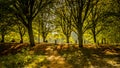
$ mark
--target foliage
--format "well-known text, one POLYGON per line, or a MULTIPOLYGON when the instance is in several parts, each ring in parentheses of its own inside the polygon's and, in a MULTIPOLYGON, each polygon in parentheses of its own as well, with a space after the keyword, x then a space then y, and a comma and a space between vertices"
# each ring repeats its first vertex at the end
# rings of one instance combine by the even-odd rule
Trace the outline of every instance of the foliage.
MULTIPOLYGON (((37 60, 37 63, 41 63, 45 60, 45 56, 41 56, 32 54, 30 54, 29 49, 25 50, 27 49, 22 49, 21 53, 18 53, 14 55, 10 54, 6 56, 1 56, 0 58, 1 64, 0 62, 1 66, 1 67, 5 68, 3 67, 8 68, 15 68, 18 67, 16 68, 23 67, 34 67, 33 63, 31 63, 35 60, 37 60), (38 59, 39 59, 39 60, 38 61, 38 59)), ((34 61, 34 63, 35 63, 35 62, 34 61)), ((40 66, 41 66, 41 65, 40 64, 40 66)))

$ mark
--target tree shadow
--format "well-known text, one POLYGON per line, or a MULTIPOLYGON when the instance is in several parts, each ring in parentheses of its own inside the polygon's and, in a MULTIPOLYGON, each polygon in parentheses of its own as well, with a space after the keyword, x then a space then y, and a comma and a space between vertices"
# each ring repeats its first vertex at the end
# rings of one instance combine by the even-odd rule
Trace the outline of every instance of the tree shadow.
POLYGON ((120 63, 119 59, 120 59, 119 57, 120 55, 104 55, 106 54, 102 53, 103 52, 99 50, 101 49, 86 48, 79 48, 81 49, 75 52, 73 52, 67 53, 66 60, 72 65, 73 65, 74 68, 119 68, 120 67, 120 63))
POLYGON ((19 53, 17 52, 21 52, 22 49, 29 48, 29 44, 25 43, 24 44, 22 43, 0 43, 0 55, 2 56, 10 54, 14 54, 12 55, 19 53))
POLYGON ((90 49, 84 48, 80 51, 82 51, 83 54, 84 52, 84 57, 85 55, 87 60, 88 58, 91 64, 92 65, 96 68, 102 68, 100 67, 105 68, 115 68, 120 67, 120 64, 118 67, 117 62, 120 62, 118 61, 120 55, 113 54, 107 55, 104 53, 102 53, 104 52, 99 50, 101 49, 90 49), (117 60, 114 59, 118 58, 117 60))

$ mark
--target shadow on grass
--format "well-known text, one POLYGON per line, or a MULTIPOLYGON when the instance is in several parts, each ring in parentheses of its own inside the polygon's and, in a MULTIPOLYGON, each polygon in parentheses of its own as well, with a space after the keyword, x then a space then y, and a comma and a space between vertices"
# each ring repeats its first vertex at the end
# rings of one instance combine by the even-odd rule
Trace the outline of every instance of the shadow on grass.
POLYGON ((10 54, 14 54, 12 55, 19 53, 17 52, 21 52, 22 49, 30 47, 29 46, 29 44, 27 43, 20 43, 22 44, 18 43, 0 43, 0 55, 2 56, 10 54))
POLYGON ((73 65, 74 68, 120 68, 120 63, 119 59, 120 59, 119 57, 120 55, 113 55, 115 54, 111 55, 107 55, 103 53, 101 53, 103 52, 98 49, 86 48, 81 48, 81 49, 75 52, 73 52, 67 53, 69 52, 65 53, 64 51, 64 54, 62 54, 71 65, 73 65))

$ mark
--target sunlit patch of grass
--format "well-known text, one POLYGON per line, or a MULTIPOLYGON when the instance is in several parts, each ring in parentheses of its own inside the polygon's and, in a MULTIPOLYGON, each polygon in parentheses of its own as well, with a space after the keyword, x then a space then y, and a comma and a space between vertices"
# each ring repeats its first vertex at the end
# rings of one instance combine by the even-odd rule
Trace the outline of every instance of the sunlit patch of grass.
MULTIPOLYGON (((51 55, 52 56, 48 56, 47 59, 49 62, 49 64, 47 64, 47 67, 52 68, 72 68, 72 65, 68 64, 65 60, 65 58, 61 56, 51 55)), ((46 67, 46 66, 45 65, 45 67, 46 67)), ((44 67, 43 66, 43 68, 44 68, 44 67)))
POLYGON ((44 44, 40 45, 42 44, 37 44, 37 45, 32 48, 32 49, 34 52, 34 54, 38 54, 36 55, 43 54, 44 56, 45 52, 45 51, 47 47, 47 45, 42 45, 44 44))
POLYGON ((86 44, 82 47, 88 48, 92 48, 94 49, 98 48, 98 45, 96 44, 86 44))
POLYGON ((118 63, 113 59, 111 59, 105 58, 104 61, 113 66, 120 66, 120 64, 116 64, 118 63))
POLYGON ((28 52, 30 53, 29 54, 33 55, 34 53, 34 51, 32 50, 28 52))
POLYGON ((41 67, 41 66, 40 62, 41 64, 44 60, 45 62, 45 56, 41 56, 37 55, 39 56, 34 56, 34 60, 30 63, 24 66, 24 68, 32 68, 41 67))
POLYGON ((48 66, 44 65, 42 66, 40 67, 42 68, 48 68, 48 66))
POLYGON ((118 55, 118 53, 113 49, 107 49, 102 52, 106 55, 118 55))

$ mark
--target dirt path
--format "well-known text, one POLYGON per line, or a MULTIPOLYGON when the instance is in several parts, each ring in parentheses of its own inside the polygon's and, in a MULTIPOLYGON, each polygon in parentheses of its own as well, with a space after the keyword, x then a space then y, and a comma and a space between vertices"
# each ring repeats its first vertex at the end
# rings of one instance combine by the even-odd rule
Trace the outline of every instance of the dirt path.
POLYGON ((60 55, 59 54, 58 52, 53 50, 52 47, 48 47, 48 49, 46 53, 47 54, 46 58, 49 62, 49 64, 45 65, 44 65, 40 68, 73 68, 72 65, 71 65, 65 61, 65 58, 60 55))

